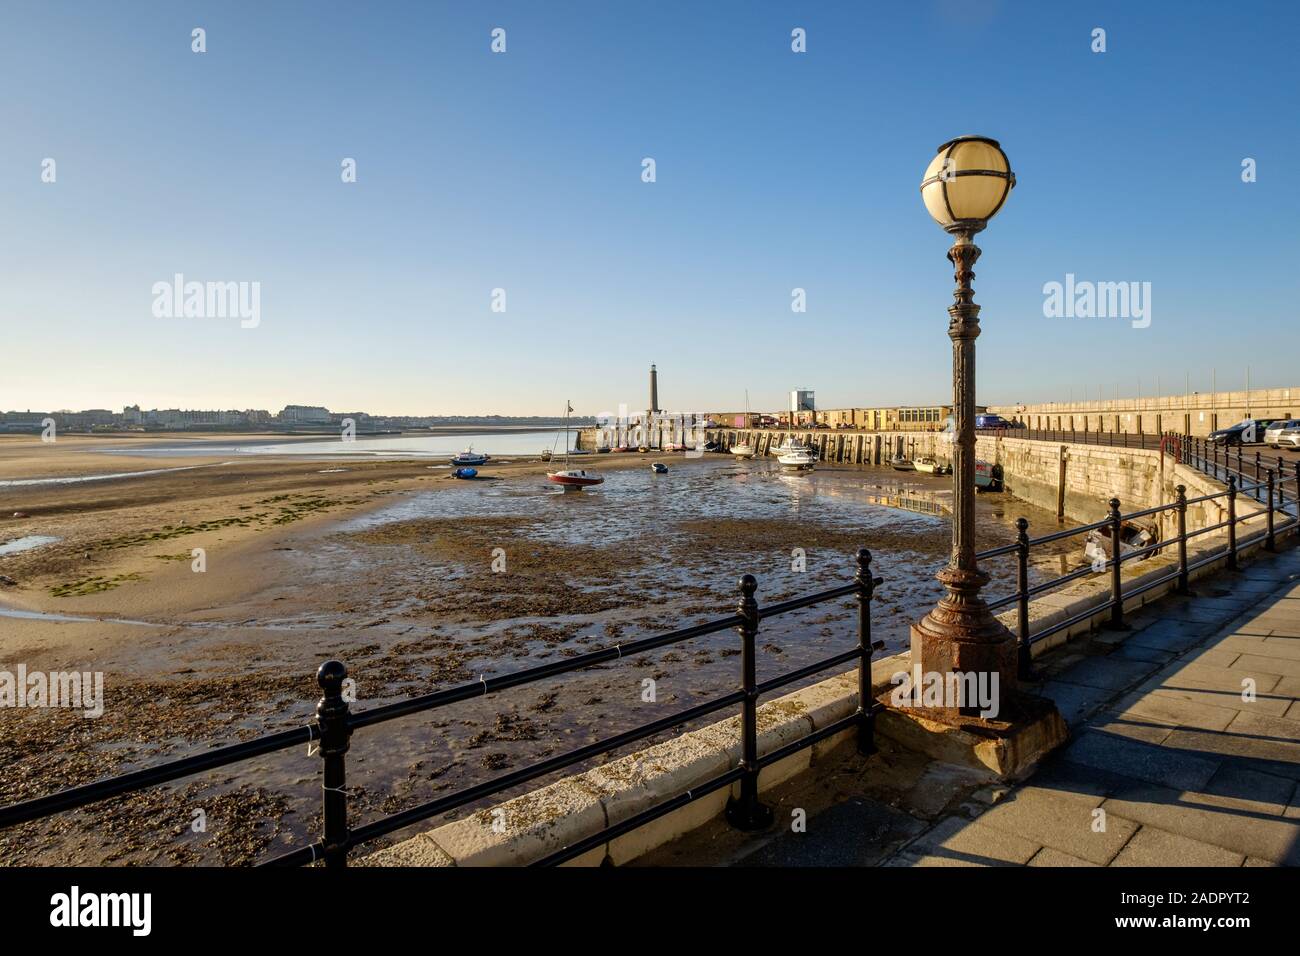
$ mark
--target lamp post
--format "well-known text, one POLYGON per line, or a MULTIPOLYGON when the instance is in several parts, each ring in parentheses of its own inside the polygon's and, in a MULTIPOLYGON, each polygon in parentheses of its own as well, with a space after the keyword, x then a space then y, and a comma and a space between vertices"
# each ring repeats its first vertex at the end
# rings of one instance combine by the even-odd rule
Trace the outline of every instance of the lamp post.
MULTIPOLYGON (((952 549, 949 564, 936 575, 947 592, 932 610, 911 628, 912 660, 924 673, 997 675, 999 694, 1009 694, 1015 687, 1017 656, 1015 638, 978 595, 989 576, 978 569, 975 554, 975 340, 979 334, 979 306, 973 302, 973 267, 982 252, 971 240, 1004 205, 1016 181, 1008 160, 997 141, 981 136, 963 136, 943 144, 925 171, 920 191, 929 214, 956 240, 946 255, 955 268, 954 303, 949 306, 949 335, 953 344, 953 467, 954 497, 952 549)), ((981 710, 974 701, 946 702, 936 716, 971 717, 981 710)))

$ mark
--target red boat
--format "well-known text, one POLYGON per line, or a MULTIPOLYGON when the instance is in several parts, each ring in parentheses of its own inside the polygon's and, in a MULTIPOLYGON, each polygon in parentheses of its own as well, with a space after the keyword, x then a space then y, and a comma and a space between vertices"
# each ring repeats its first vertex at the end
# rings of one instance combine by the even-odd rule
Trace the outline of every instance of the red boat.
POLYGON ((548 481, 561 486, 564 492, 577 491, 602 483, 604 479, 597 474, 583 469, 574 469, 569 467, 569 439, 568 416, 573 410, 570 402, 566 402, 565 423, 565 445, 564 468, 555 472, 547 472, 548 481))
POLYGON ((604 479, 594 473, 581 469, 569 469, 546 474, 548 481, 560 485, 566 490, 576 490, 602 483, 604 479))

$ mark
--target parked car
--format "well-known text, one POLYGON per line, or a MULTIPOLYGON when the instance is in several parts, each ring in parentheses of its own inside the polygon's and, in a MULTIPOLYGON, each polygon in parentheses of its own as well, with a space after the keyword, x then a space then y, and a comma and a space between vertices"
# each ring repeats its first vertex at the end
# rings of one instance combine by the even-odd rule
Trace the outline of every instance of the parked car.
POLYGON ((1280 438, 1283 431, 1288 430, 1300 430, 1300 420, 1294 419, 1287 419, 1273 422, 1265 429, 1264 442, 1275 449, 1281 447, 1280 438))
POLYGON ((980 430, 1003 429, 1009 429, 1018 427, 1016 423, 1010 421, 996 414, 989 413, 987 414, 977 414, 975 420, 975 429, 980 430))
POLYGON ((1259 443, 1264 441, 1268 426, 1272 424, 1274 420, 1270 419, 1246 419, 1234 425, 1212 432, 1209 436, 1209 442, 1226 446, 1259 443))
POLYGON ((1300 421, 1292 421, 1290 427, 1281 428, 1278 432, 1276 438, 1277 443, 1272 446, 1275 448, 1287 447, 1294 448, 1300 448, 1300 421))

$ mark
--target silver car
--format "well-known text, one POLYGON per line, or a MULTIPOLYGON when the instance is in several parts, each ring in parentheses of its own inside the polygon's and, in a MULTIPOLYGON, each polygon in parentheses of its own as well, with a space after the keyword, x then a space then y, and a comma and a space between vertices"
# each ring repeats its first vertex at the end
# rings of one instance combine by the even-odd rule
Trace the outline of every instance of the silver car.
POLYGON ((1290 419, 1273 422, 1269 425, 1264 434, 1264 442, 1273 448, 1278 449, 1284 444, 1290 447, 1300 447, 1300 441, 1297 441, 1297 436, 1300 436, 1300 419, 1290 419))

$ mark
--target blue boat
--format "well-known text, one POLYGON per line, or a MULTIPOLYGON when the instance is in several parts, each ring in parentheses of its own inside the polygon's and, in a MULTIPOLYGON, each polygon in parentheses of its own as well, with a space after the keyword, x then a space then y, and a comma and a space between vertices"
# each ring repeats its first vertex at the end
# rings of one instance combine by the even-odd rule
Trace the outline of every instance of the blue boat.
POLYGON ((457 467, 452 473, 452 477, 462 479, 472 479, 476 477, 478 473, 476 469, 472 467, 457 467))

